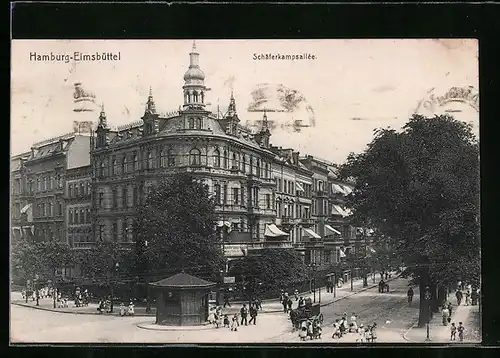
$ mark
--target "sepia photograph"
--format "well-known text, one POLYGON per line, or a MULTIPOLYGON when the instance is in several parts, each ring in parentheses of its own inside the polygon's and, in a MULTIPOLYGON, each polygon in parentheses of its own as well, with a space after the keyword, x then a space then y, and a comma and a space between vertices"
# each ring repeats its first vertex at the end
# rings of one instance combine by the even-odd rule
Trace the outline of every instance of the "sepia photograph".
POLYGON ((282 344, 375 346, 382 343, 471 345, 481 343, 481 279, 478 40, 472 39, 433 39, 205 40, 11 40, 10 201, 10 344, 66 343, 204 344, 282 344))

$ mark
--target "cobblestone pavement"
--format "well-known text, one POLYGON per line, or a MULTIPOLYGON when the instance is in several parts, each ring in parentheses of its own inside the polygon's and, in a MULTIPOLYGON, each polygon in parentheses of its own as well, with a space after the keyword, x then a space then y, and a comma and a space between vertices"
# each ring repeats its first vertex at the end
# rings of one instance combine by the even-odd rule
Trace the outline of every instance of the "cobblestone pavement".
MULTIPOLYGON (((21 306, 11 305, 11 342, 25 342, 100 343, 247 343, 270 342, 299 342, 297 332, 292 332, 291 323, 285 313, 270 313, 257 316, 257 325, 240 326, 237 332, 232 332, 226 328, 192 331, 155 331, 138 328, 136 324, 154 322, 153 317, 123 317, 96 315, 76 315, 39 310, 21 306)), ((360 323, 372 323, 376 321, 379 326, 379 342, 407 342, 402 339, 402 334, 416 318, 418 313, 418 301, 409 305, 406 300, 407 280, 398 278, 391 283, 391 293, 379 294, 375 288, 361 292, 322 308, 325 320, 322 343, 327 342, 334 344, 340 341, 331 339, 331 323, 345 311, 350 315, 353 311, 357 313, 360 323)), ((355 335, 347 335, 339 342, 355 342, 355 335)))

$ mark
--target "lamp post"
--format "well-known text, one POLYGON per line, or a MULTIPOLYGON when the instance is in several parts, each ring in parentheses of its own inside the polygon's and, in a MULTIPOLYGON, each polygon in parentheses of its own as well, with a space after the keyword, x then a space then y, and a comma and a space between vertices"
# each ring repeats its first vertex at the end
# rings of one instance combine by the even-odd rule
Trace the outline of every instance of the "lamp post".
MULTIPOLYGON (((110 313, 113 313, 114 303, 114 289, 115 279, 112 280, 111 288, 111 292, 110 307, 110 313)), ((116 280, 117 281, 119 269, 119 264, 117 261, 114 268, 116 272, 116 276, 114 275, 112 276, 115 276, 116 280)))
MULTIPOLYGON (((151 313, 151 303, 149 297, 149 281, 146 274, 144 274, 146 301, 146 313, 151 313)), ((148 241, 146 240, 144 241, 145 251, 145 259, 144 257, 145 263, 145 272, 149 273, 149 261, 147 255, 148 241)))
POLYGON ((36 298, 36 306, 39 306, 39 296, 38 285, 38 281, 39 277, 38 274, 36 274, 34 280, 34 286, 36 298))
POLYGON ((426 337, 425 341, 430 341, 430 316, 430 306, 431 294, 428 286, 425 287, 424 300, 426 301, 427 307, 427 313, 426 332, 426 337))

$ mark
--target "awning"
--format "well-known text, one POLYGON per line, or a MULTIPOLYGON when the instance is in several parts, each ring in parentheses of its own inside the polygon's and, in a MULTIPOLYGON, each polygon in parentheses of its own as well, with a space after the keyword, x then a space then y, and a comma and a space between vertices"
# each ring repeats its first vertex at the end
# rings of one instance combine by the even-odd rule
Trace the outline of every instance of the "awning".
POLYGON ((320 239, 321 237, 316 233, 312 230, 311 229, 303 228, 303 231, 307 234, 305 235, 311 238, 320 239))
POLYGON ((348 194, 352 193, 353 190, 349 187, 344 185, 342 187, 344 192, 348 195, 348 194))
POLYGON ((340 232, 331 226, 326 224, 325 223, 325 228, 331 232, 335 234, 341 235, 341 232, 340 232))
POLYGON ((28 204, 21 209, 21 213, 26 213, 28 209, 32 206, 32 204, 28 204))
POLYGON ((337 193, 344 194, 346 194, 341 185, 336 184, 332 183, 333 190, 337 193))
POLYGON ((265 230, 265 236, 271 237, 288 236, 289 234, 281 230, 274 224, 267 224, 265 230))
POLYGON ((303 192, 305 191, 301 183, 297 182, 296 183, 296 189, 297 191, 301 191, 303 192))
POLYGON ((231 227, 231 223, 227 221, 218 221, 216 225, 218 226, 216 227, 221 227, 225 225, 225 226, 230 227, 231 227))
POLYGON ((341 216, 345 216, 344 213, 343 209, 341 208, 337 205, 333 205, 332 208, 331 214, 334 215, 341 216))

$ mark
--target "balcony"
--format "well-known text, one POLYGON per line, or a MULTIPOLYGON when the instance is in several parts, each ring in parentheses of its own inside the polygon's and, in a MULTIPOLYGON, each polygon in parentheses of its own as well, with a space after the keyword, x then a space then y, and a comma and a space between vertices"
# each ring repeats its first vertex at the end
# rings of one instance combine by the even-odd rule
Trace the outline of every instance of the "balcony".
POLYGON ((300 220, 299 218, 299 223, 303 226, 311 226, 315 225, 315 219, 311 218, 301 218, 300 220))
POLYGON ((270 209, 249 205, 247 208, 248 213, 252 215, 275 215, 275 211, 276 210, 268 208, 270 209))
POLYGON ((247 177, 248 182, 258 184, 264 186, 269 186, 274 187, 276 184, 273 178, 266 178, 252 174, 248 174, 247 177))
POLYGON ((322 190, 317 190, 314 195, 316 197, 324 197, 324 198, 328 197, 328 193, 326 191, 322 190))

